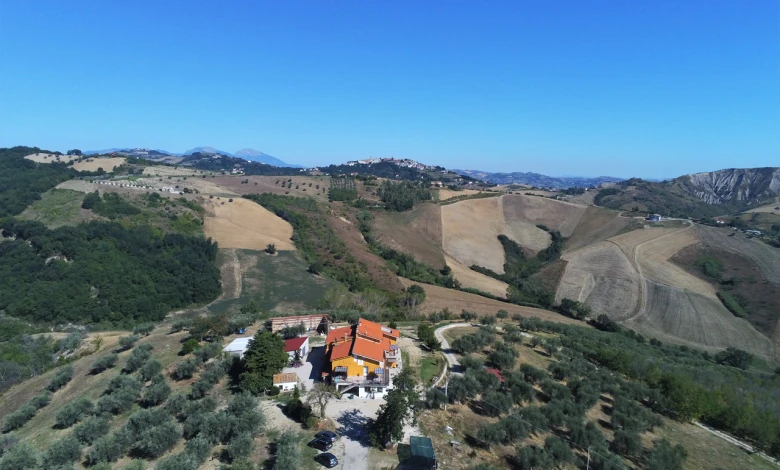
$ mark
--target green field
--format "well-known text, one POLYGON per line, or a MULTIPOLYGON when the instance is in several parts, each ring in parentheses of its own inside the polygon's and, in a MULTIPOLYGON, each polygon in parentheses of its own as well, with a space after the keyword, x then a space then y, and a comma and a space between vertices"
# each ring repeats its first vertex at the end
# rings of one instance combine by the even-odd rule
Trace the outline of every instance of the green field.
POLYGON ((420 363, 420 373, 421 383, 425 386, 431 385, 433 377, 438 376, 442 369, 443 365, 441 357, 438 355, 431 355, 423 358, 420 363))
POLYGON ((56 228, 65 225, 74 225, 89 218, 90 217, 81 215, 81 204, 85 194, 77 191, 62 189, 51 189, 41 195, 41 199, 33 203, 24 210, 19 216, 20 219, 40 221, 50 228, 56 228))
MULTIPOLYGON (((213 313, 220 313, 235 310, 253 300, 265 311, 273 310, 284 312, 313 309, 329 288, 340 285, 335 281, 308 273, 308 264, 292 251, 278 251, 276 256, 271 256, 262 251, 250 250, 236 250, 243 270, 241 293, 238 298, 220 300, 209 305, 208 309, 213 313)), ((225 261, 220 259, 220 263, 225 261)))

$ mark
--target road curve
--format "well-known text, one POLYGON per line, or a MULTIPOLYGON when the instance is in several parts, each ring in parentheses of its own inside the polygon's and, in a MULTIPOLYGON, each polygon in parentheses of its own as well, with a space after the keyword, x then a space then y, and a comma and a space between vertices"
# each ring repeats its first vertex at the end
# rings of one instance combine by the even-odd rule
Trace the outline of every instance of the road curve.
POLYGON ((473 326, 468 323, 452 323, 436 329, 434 332, 436 338, 441 344, 441 350, 448 363, 448 367, 452 373, 459 373, 454 371, 459 368, 460 365, 458 361, 455 353, 444 336, 442 331, 452 328, 473 326))

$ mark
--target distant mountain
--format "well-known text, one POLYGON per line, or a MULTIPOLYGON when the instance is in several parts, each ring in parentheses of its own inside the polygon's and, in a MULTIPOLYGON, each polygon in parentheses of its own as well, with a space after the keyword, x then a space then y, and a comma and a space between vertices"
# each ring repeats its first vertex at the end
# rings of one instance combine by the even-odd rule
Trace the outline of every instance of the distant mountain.
POLYGON ((459 174, 469 176, 473 178, 487 182, 501 185, 506 184, 521 184, 531 186, 556 189, 564 189, 574 187, 591 187, 598 186, 603 183, 612 183, 621 181, 623 179, 607 176, 603 176, 590 178, 582 177, 553 177, 531 172, 492 173, 475 170, 452 170, 459 174))
POLYGON ((755 168, 751 169, 729 169, 685 175, 671 180, 657 183, 634 178, 622 182, 612 187, 601 190, 595 199, 596 204, 616 209, 658 213, 663 215, 699 217, 710 217, 738 212, 759 205, 780 195, 780 168, 755 168))
POLYGON ((232 155, 236 157, 257 162, 280 167, 293 167, 300 168, 301 165, 289 164, 263 152, 250 148, 246 148, 237 151, 232 155))
POLYGON ((196 147, 186 151, 181 155, 185 156, 190 155, 194 153, 203 153, 220 154, 230 156, 234 156, 232 153, 217 149, 213 147, 206 146, 202 147, 196 147))

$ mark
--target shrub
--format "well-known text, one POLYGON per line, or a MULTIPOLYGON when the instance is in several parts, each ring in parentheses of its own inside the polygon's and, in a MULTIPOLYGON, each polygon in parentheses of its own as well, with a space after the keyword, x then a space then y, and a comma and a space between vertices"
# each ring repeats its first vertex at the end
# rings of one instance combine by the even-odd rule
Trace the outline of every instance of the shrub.
POLYGON ((170 386, 164 381, 154 383, 145 389, 141 401, 142 406, 149 407, 157 406, 166 400, 170 396, 171 390, 170 386))
POLYGON ((222 341, 216 341, 208 344, 194 352, 194 355, 196 359, 202 363, 204 363, 213 358, 218 356, 222 351, 222 341))
POLYGON ((170 333, 174 333, 182 331, 187 329, 191 326, 192 322, 188 320, 177 320, 171 323, 170 333))
POLYGON ((79 460, 82 454, 82 448, 80 443, 72 436, 67 436, 52 443, 43 455, 42 460, 42 466, 45 468, 53 468, 70 464, 79 460))
POLYGON ((17 429, 23 426, 27 422, 34 417, 38 409, 29 404, 26 404, 17 410, 6 415, 6 417, 3 423, 3 432, 6 433, 17 429))
POLYGON ((173 455, 159 461, 155 466, 155 470, 196 470, 200 465, 195 457, 186 451, 179 454, 173 455))
POLYGON ((0 458, 0 470, 21 470, 34 469, 38 468, 38 456, 36 450, 26 443, 19 443, 2 454, 2 458, 0 458))
POLYGON ((177 418, 183 414, 189 402, 188 398, 183 394, 179 393, 170 397, 166 402, 164 406, 165 410, 172 416, 177 418))
POLYGON ((514 404, 514 401, 512 397, 506 393, 493 390, 487 390, 482 397, 482 402, 485 404, 484 409, 485 413, 491 416, 498 416, 501 414, 506 413, 511 409, 514 404))
POLYGON ((191 358, 184 361, 177 363, 175 367, 175 378, 178 380, 182 380, 192 378, 199 366, 198 362, 195 359, 191 358))
POLYGON ((190 338, 182 344, 182 348, 179 355, 185 355, 190 354, 199 349, 200 345, 196 338, 190 338))
POLYGON ((66 385, 72 379, 73 375, 73 370, 72 366, 68 365, 62 367, 57 370, 55 374, 50 380, 46 386, 46 389, 52 392, 54 392, 60 389, 66 385))
POLYGON ((481 369, 484 365, 483 361, 477 357, 472 355, 468 355, 459 360, 460 364, 464 370, 473 369, 481 369))
POLYGON ((91 465, 95 465, 102 462, 114 462, 120 459, 126 451, 123 439, 118 437, 116 434, 104 436, 96 440, 89 451, 86 460, 91 465))
POLYGON ((109 430, 110 426, 108 419, 101 417, 92 416, 87 418, 74 428, 73 435, 78 441, 85 445, 90 445, 101 437, 106 436, 109 430))
POLYGON ((146 458, 157 458, 173 447, 181 436, 181 430, 179 426, 172 422, 168 421, 155 426, 148 428, 140 433, 133 449, 135 453, 146 458))
POLYGON ((300 467, 300 451, 298 443, 298 438, 297 434, 291 431, 286 431, 279 436, 276 443, 276 458, 273 466, 273 470, 286 470, 300 467))
POLYGON ((196 437, 189 440, 186 445, 185 452, 191 456, 200 464, 204 463, 207 460, 211 453, 213 446, 207 439, 200 437, 196 437))
POLYGON ((619 429, 614 433, 614 438, 610 446, 610 450, 620 455, 627 456, 631 456, 636 455, 642 448, 640 436, 635 432, 619 429))
POLYGON ((115 353, 110 353, 96 360, 91 369, 91 373, 96 374, 102 372, 110 368, 113 368, 116 364, 119 356, 115 353))
POLYGON ((139 374, 143 382, 147 382, 151 380, 156 375, 160 374, 162 367, 158 361, 154 360, 148 360, 140 369, 139 374))
POLYGON ((127 350, 133 347, 136 342, 141 338, 135 335, 131 335, 129 336, 124 336, 119 338, 119 345, 122 350, 127 350))
POLYGON ((227 450, 229 456, 232 461, 248 457, 254 449, 254 439, 252 435, 248 433, 242 433, 235 436, 228 445, 227 450))
POLYGON ((48 391, 45 391, 33 397, 28 403, 36 409, 40 409, 48 405, 51 401, 52 393, 48 391))
POLYGON ((133 335, 138 336, 148 336, 154 329, 155 325, 152 323, 143 323, 145 324, 137 325, 133 330, 133 335))
POLYGON ((143 348, 139 346, 133 350, 125 365, 122 370, 122 371, 126 373, 130 373, 134 372, 143 366, 144 366, 151 356, 149 349, 143 348))
POLYGON ((85 415, 91 413, 94 407, 93 403, 89 400, 82 397, 65 405, 56 412, 55 419, 55 427, 62 429, 67 428, 77 423, 85 415))

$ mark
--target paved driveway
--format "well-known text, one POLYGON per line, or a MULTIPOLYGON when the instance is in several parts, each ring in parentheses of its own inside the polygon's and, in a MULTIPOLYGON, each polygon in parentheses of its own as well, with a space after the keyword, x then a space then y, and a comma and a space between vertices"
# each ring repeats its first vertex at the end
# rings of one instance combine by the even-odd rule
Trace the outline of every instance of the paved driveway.
POLYGON ((467 327, 472 325, 468 323, 453 323, 455 324, 450 324, 437 329, 434 332, 436 338, 441 344, 441 350, 448 362, 449 368, 452 373, 460 373, 460 365, 457 356, 442 333, 443 331, 452 328, 467 327))
POLYGON ((304 384, 307 390, 311 390, 315 381, 319 381, 325 362, 325 346, 312 347, 309 353, 305 359, 302 366, 298 367, 285 367, 282 372, 296 373, 299 381, 304 384))

